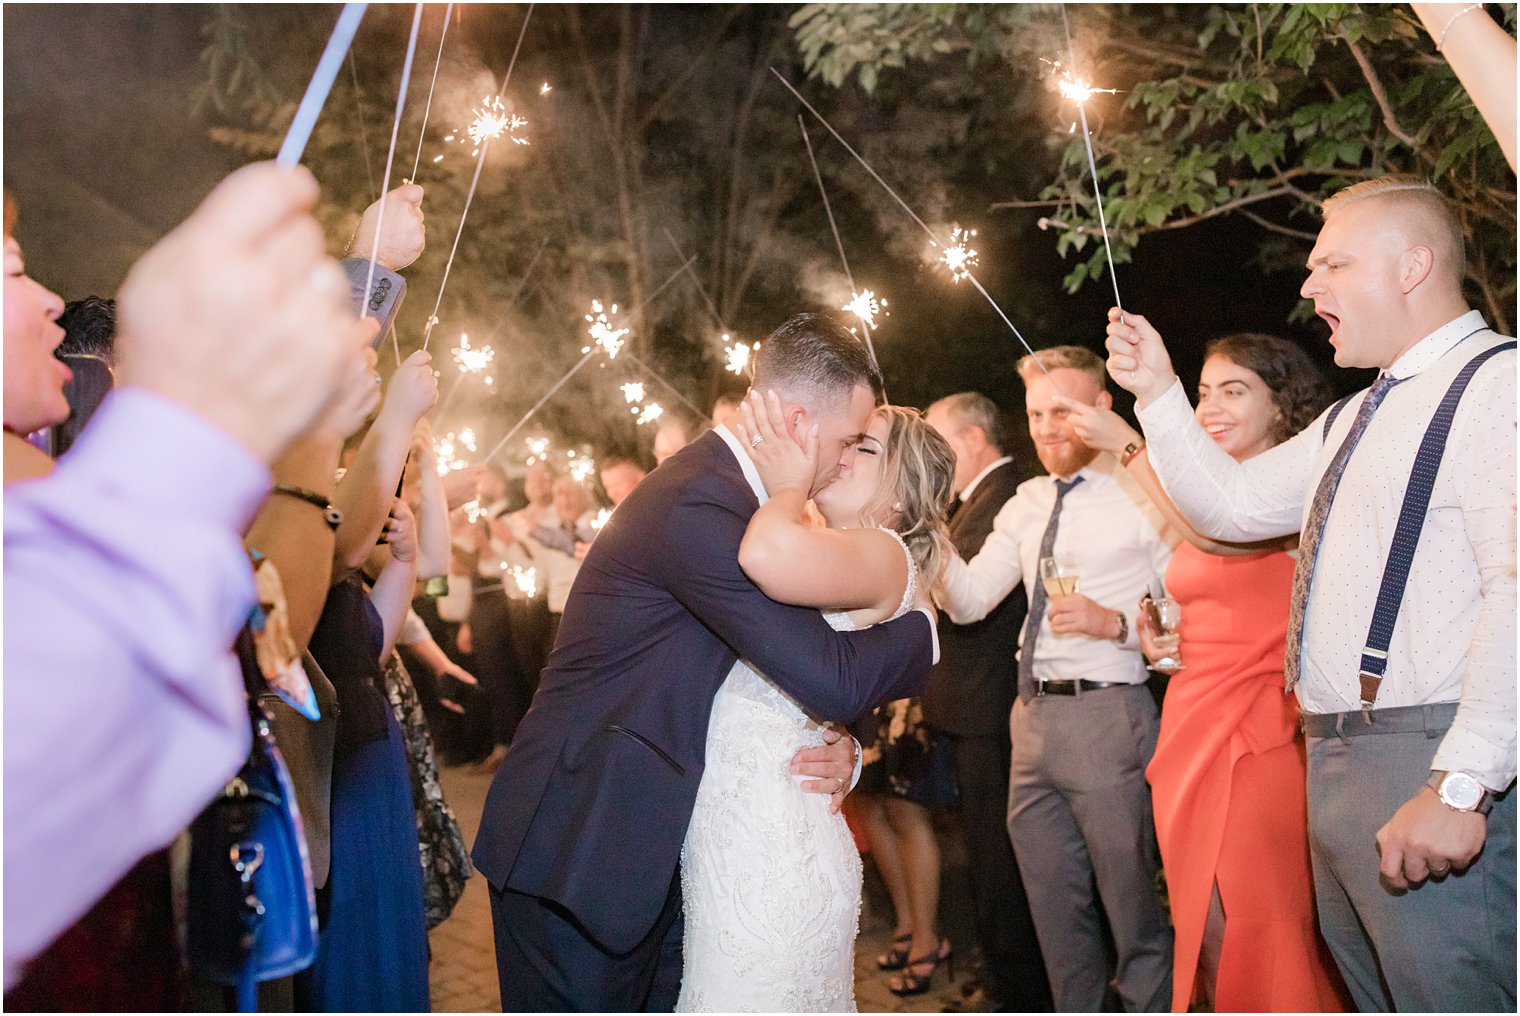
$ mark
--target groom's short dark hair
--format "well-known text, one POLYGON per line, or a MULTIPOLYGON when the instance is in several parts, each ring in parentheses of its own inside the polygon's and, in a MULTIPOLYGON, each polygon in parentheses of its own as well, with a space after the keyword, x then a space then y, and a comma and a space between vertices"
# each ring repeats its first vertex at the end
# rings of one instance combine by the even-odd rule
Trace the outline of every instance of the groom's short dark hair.
POLYGON ((878 368, 859 339, 837 321, 820 313, 801 313, 787 320, 762 341, 756 354, 753 385, 758 390, 772 389, 799 395, 810 393, 826 397, 846 394, 858 386, 868 386, 878 404, 884 401, 884 383, 878 368))

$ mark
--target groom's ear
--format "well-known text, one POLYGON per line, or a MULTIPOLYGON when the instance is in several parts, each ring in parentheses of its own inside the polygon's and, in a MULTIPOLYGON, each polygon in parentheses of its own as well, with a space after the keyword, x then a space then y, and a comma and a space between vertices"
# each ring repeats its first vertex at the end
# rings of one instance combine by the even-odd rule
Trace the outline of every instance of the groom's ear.
POLYGON ((801 445, 801 435, 805 433, 805 428, 808 422, 807 410, 800 403, 784 407, 784 416, 789 435, 801 445))

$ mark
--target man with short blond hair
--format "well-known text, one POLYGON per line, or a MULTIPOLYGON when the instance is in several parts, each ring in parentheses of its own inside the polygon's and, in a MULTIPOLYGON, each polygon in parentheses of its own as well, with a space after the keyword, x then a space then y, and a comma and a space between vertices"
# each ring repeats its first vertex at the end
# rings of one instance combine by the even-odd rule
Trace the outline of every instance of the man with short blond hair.
POLYGON ((1337 364, 1381 371, 1373 387, 1340 403, 1298 436, 1240 464, 1217 447, 1196 423, 1158 332, 1140 315, 1110 310, 1109 370, 1136 398, 1151 463, 1174 502, 1200 532, 1216 540, 1253 541, 1301 532, 1284 667, 1304 714, 1308 762, 1309 834, 1321 930, 1360 1010, 1514 1011, 1516 1002, 1516 810, 1515 343, 1492 332, 1462 296, 1461 242, 1448 203, 1433 186, 1409 177, 1389 177, 1349 187, 1329 200, 1301 293, 1330 326, 1337 364))

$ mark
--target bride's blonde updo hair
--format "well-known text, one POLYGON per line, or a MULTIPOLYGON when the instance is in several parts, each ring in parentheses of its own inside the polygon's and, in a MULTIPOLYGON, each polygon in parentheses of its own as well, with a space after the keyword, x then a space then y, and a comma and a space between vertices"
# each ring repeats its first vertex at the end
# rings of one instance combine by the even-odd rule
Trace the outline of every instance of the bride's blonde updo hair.
POLYGON ((918 569, 920 588, 927 588, 937 580, 953 550, 947 531, 948 513, 954 493, 955 454, 943 437, 927 423, 918 409, 884 404, 874 411, 874 416, 887 420, 890 426, 880 485, 861 513, 861 525, 877 525, 881 519, 902 537, 918 569))

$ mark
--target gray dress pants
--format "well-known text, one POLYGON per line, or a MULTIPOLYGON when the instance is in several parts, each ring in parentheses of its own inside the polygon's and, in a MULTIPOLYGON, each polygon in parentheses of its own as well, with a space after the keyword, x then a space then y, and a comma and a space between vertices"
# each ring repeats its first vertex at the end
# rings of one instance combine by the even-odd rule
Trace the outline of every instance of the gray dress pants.
POLYGON ((1145 769, 1155 749, 1160 720, 1154 700, 1145 685, 1089 691, 1079 696, 1046 695, 1017 701, 1011 715, 1012 748, 1009 827, 1057 1011, 1101 1011, 1108 979, 1094 883, 1117 947, 1116 987, 1127 1011, 1164 1012, 1170 1007, 1172 986, 1173 935, 1155 888, 1160 864, 1145 769))
POLYGON ((1346 714, 1342 736, 1307 737, 1309 834, 1320 928, 1359 1011, 1457 1011, 1514 1012, 1516 1008, 1516 797, 1513 787, 1499 797, 1488 817, 1486 843, 1476 862, 1466 871, 1396 891, 1381 881, 1375 834, 1429 779, 1431 761, 1456 709, 1450 705, 1427 707, 1434 716, 1426 731, 1366 734, 1360 714, 1346 714))

